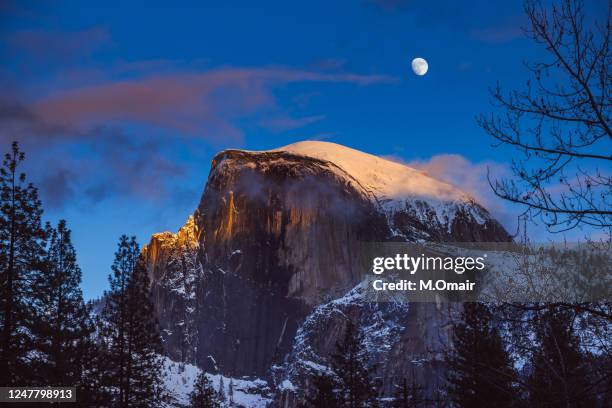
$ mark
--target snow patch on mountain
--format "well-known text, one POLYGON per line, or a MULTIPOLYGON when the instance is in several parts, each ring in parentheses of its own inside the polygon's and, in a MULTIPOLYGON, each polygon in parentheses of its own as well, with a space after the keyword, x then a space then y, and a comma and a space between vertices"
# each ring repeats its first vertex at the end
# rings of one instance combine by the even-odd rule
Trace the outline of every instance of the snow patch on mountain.
POLYGON ((392 235, 397 239, 411 241, 506 241, 510 239, 506 232, 472 196, 451 184, 434 178, 422 171, 406 165, 330 142, 312 141, 303 141, 275 149, 264 151, 251 151, 231 149, 219 153, 214 159, 211 174, 216 176, 233 169, 235 154, 251 156, 253 160, 240 160, 239 165, 265 175, 270 168, 285 166, 297 158, 311 159, 309 165, 291 167, 291 172, 298 179, 316 175, 319 169, 325 172, 332 172, 338 180, 358 192, 386 217, 392 235))
POLYGON ((374 194, 380 199, 421 199, 426 200, 431 199, 447 201, 470 201, 470 196, 450 184, 435 179, 429 176, 424 172, 405 165, 334 143, 317 141, 303 141, 272 150, 276 151, 284 151, 299 155, 312 157, 334 163, 357 180, 361 186, 374 194))
POLYGON ((282 393, 295 392, 296 384, 298 389, 305 390, 304 379, 321 374, 334 374, 329 362, 329 354, 335 352, 336 344, 322 344, 328 336, 320 334, 331 327, 343 326, 333 323, 337 321, 352 321, 357 318, 357 328, 361 335, 362 344, 368 355, 369 359, 368 363, 375 361, 385 361, 395 344, 400 341, 401 333, 406 329, 402 318, 407 314, 409 304, 404 302, 372 303, 367 300, 363 284, 359 284, 343 296, 318 306, 306 319, 296 334, 292 351, 283 367, 277 367, 279 389, 282 393))
MULTIPOLYGON (((233 378, 220 375, 207 373, 207 377, 211 380, 213 387, 216 391, 220 390, 221 379, 226 400, 222 407, 266 408, 272 402, 271 391, 266 381, 258 378, 233 378), (230 383, 231 383, 233 394, 233 403, 231 406, 229 401, 230 389, 230 383)), ((189 406, 189 395, 193 390, 194 383, 202 371, 194 365, 183 363, 177 363, 166 357, 163 357, 164 384, 168 390, 172 390, 172 394, 173 404, 168 405, 168 407, 183 406, 189 406)))
MULTIPOLYGON (((353 180, 357 189, 374 198, 391 221, 397 212, 407 212, 424 224, 435 224, 450 234, 452 223, 460 210, 468 215, 478 224, 484 224, 489 216, 483 208, 477 205, 473 197, 453 185, 433 178, 423 171, 405 165, 334 143, 317 141, 303 141, 275 149, 271 151, 282 151, 327 161, 339 167, 343 172, 342 176, 350 175, 349 183, 353 180)), ((406 235, 396 231, 397 235, 406 235)))

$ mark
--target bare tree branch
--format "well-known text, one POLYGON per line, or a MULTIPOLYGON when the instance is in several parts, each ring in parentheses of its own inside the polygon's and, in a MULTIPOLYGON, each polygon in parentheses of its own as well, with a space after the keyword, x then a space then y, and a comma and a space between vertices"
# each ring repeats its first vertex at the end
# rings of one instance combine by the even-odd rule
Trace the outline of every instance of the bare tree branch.
POLYGON ((503 91, 499 84, 490 90, 494 106, 499 109, 496 114, 478 116, 477 123, 497 142, 496 146, 504 145, 514 147, 521 155, 512 162, 513 179, 488 179, 495 194, 506 200, 526 206, 531 216, 540 218, 550 231, 557 232, 585 225, 610 231, 612 227, 612 178, 610 162, 612 158, 612 128, 611 119, 612 57, 609 50, 612 15, 612 1, 608 1, 607 14, 603 22, 588 22, 581 0, 564 0, 548 9, 536 0, 528 0, 524 3, 529 25, 525 30, 527 36, 546 50, 550 60, 526 64, 531 76, 524 90, 503 91))

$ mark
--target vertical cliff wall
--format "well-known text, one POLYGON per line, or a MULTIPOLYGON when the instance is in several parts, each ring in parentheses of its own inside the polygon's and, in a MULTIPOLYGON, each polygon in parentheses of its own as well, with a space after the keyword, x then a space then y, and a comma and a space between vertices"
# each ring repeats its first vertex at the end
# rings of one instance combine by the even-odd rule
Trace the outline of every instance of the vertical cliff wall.
POLYGON ((342 338, 348 318, 366 334, 384 395, 391 393, 395 379, 416 373, 423 382, 434 384, 440 372, 439 351, 448 338, 448 320, 445 313, 432 304, 398 305, 367 304, 354 287, 359 282, 358 253, 360 242, 409 241, 509 241, 510 237, 485 209, 463 192, 412 169, 335 145, 330 156, 307 150, 328 148, 328 144, 313 141, 302 155, 304 146, 265 152, 223 151, 214 158, 202 198, 193 216, 177 234, 156 234, 145 249, 157 311, 167 352, 175 360, 193 362, 205 370, 236 377, 247 375, 268 379, 277 392, 278 403, 292 408, 310 385, 309 378, 326 368, 329 355, 337 340, 342 338), (297 389, 284 389, 282 384, 294 384, 297 389))
POLYGON ((265 375, 273 364, 281 363, 290 350, 296 330, 315 304, 342 295, 359 280, 355 253, 360 240, 383 240, 390 234, 385 220, 363 196, 331 169, 329 163, 280 152, 256 154, 238 151, 226 151, 215 158, 207 186, 196 214, 197 223, 205 231, 200 240, 206 282, 203 288, 198 327, 200 331, 197 362, 210 369, 214 365, 231 373, 265 375))

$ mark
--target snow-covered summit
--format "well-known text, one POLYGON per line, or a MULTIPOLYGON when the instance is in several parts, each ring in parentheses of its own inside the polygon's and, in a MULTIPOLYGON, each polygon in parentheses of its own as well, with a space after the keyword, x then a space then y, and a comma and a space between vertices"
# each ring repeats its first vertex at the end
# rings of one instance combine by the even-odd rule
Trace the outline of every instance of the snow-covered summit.
POLYGON ((319 141, 302 141, 272 150, 273 151, 284 151, 294 154, 301 155, 332 162, 354 178, 361 186, 381 200, 401 200, 412 199, 469 202, 473 199, 467 194, 451 184, 432 178, 424 172, 399 163, 341 145, 335 143, 319 141))
POLYGON ((449 183, 435 178, 422 171, 398 162, 333 143, 318 141, 303 141, 278 148, 264 151, 250 151, 231 149, 221 152, 215 156, 209 180, 226 180, 230 185, 234 176, 244 170, 257 172, 265 179, 273 168, 277 175, 284 172, 286 177, 307 176, 332 172, 342 185, 350 186, 370 202, 377 212, 386 217, 391 233, 396 239, 446 241, 507 241, 511 238, 499 223, 493 219, 486 209, 467 193, 449 183))

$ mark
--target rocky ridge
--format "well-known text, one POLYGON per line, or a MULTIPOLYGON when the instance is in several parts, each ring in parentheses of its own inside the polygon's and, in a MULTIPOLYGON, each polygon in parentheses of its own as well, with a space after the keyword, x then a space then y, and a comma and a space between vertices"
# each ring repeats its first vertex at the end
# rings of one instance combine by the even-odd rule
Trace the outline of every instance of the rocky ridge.
POLYGON ((259 152, 225 150, 214 157, 205 190, 197 210, 178 233, 155 234, 144 251, 152 281, 154 297, 167 353, 173 360, 193 363, 210 373, 234 377, 253 376, 266 379, 276 392, 276 404, 293 408, 308 387, 310 376, 321 370, 327 370, 327 359, 337 340, 342 338, 348 318, 362 330, 382 384, 382 395, 391 395, 396 379, 415 373, 423 383, 435 384, 440 370, 439 345, 448 339, 448 324, 442 311, 430 304, 373 304, 365 302, 358 286, 360 272, 355 260, 360 242, 413 241, 510 241, 510 235, 472 197, 456 188, 409 167, 338 145, 322 142, 302 142, 271 151, 259 152))

